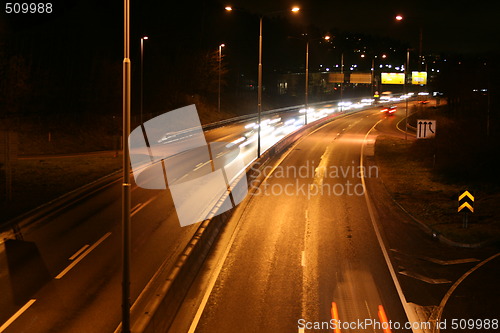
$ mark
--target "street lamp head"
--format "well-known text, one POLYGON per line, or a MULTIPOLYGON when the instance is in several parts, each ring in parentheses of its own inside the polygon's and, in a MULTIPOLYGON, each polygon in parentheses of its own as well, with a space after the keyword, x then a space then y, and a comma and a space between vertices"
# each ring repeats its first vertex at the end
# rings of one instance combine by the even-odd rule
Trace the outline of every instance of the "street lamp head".
POLYGON ((394 18, 398 21, 402 21, 403 20, 403 16, 402 15, 398 15, 394 18))
POLYGON ((361 58, 365 58, 365 54, 361 54, 360 56, 361 58))
POLYGON ((223 43, 221 44, 220 45, 221 48, 225 47, 225 44, 223 43))
POLYGON ((147 40, 150 38, 147 36, 142 37, 143 40, 147 40))
POLYGON ((381 57, 385 59, 386 57, 387 59, 387 55, 386 54, 382 54, 382 56, 381 57))
POLYGON ((225 9, 227 11, 231 11, 234 9, 230 6, 226 6, 225 9))
POLYGON ((295 13, 300 11, 300 8, 298 7, 294 7, 290 10, 295 13))
POLYGON ((331 39, 331 36, 327 35, 323 37, 325 38, 324 39, 328 41, 329 40, 331 39))

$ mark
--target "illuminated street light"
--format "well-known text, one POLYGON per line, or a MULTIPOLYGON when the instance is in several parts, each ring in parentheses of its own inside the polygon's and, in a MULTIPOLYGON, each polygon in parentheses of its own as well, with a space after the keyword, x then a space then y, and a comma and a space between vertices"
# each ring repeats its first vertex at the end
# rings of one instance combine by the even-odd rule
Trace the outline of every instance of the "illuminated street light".
POLYGON ((219 45, 218 64, 219 65, 218 72, 218 111, 220 114, 221 108, 221 68, 222 52, 222 48, 225 47, 225 44, 221 44, 219 45))
MULTIPOLYGON (((305 75, 305 107, 304 120, 304 124, 307 125, 308 106, 309 78, 309 44, 310 40, 308 37, 306 40, 306 54, 305 75)), ((327 40, 331 39, 329 35, 327 35, 321 38, 327 40)))
MULTIPOLYGON (((263 14, 261 14, 259 22, 259 53, 258 76, 258 119, 257 123, 258 127, 257 142, 257 157, 260 157, 261 153, 261 125, 260 127, 261 122, 262 102, 262 29, 263 17, 266 15, 281 13, 289 10, 281 10, 277 11, 270 12, 263 14)), ((297 13, 300 11, 300 7, 293 7, 290 12, 297 13)), ((227 11, 231 11, 234 9, 230 6, 226 6, 225 9, 227 11)))
MULTIPOLYGON (((419 23, 419 46, 418 65, 418 69, 420 70, 423 63, 422 49, 423 39, 423 29, 421 23, 419 23)), ((403 20, 403 16, 402 15, 398 15, 395 17, 396 21, 401 21, 403 20)))

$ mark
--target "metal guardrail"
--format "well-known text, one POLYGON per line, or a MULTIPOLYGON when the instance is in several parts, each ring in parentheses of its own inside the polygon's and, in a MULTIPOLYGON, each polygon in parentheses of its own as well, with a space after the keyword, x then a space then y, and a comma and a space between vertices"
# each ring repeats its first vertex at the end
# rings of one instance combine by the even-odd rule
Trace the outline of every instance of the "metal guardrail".
MULTIPOLYGON (((226 119, 221 121, 208 124, 201 126, 205 130, 209 130, 217 128, 226 125, 253 119, 258 117, 258 113, 251 113, 253 114, 239 116, 237 117, 226 119)), ((291 112, 306 106, 302 104, 300 105, 290 106, 286 107, 268 110, 262 112, 261 115, 265 116, 285 112, 291 112)), ((309 104, 308 106, 311 107, 341 102, 341 100, 330 100, 328 101, 323 101, 309 104)))

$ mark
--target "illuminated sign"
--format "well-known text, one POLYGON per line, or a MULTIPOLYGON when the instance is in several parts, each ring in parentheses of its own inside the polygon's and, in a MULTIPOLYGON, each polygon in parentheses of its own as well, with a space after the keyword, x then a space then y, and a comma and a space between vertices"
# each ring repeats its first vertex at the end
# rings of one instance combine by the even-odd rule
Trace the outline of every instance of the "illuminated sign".
POLYGON ((405 78, 405 74, 403 73, 381 73, 381 83, 384 84, 404 84, 405 78))
POLYGON ((369 72, 368 74, 364 73, 351 73, 350 76, 350 83, 365 83, 367 84, 372 83, 371 75, 369 72))
POLYGON ((421 72, 413 71, 412 74, 412 84, 417 85, 423 85, 427 84, 427 72, 421 72))
POLYGON ((346 74, 334 73, 329 73, 329 79, 328 77, 329 83, 344 83, 344 75, 346 74))

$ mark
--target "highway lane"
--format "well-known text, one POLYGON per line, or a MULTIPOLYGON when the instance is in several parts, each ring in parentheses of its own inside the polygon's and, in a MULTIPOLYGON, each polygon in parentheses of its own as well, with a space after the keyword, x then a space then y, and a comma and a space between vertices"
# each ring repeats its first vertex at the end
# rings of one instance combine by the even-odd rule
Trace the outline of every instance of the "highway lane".
MULTIPOLYGON (((121 286, 121 188, 118 181, 111 186, 106 188, 95 196, 82 202, 44 224, 35 225, 23 231, 24 243, 13 241, 0 245, 0 259, 2 263, 2 270, 0 287, 2 292, 0 323, 4 323, 31 299, 37 299, 24 313, 9 326, 6 332, 50 332, 56 327, 65 332, 95 331, 112 333, 120 321, 121 286), (85 246, 90 247, 108 232, 112 233, 62 277, 54 279, 74 261, 68 259, 85 246), (26 244, 36 244, 37 252, 29 254, 28 258, 17 255, 26 244)), ((134 185, 132 192, 132 278, 131 293, 133 302, 165 259, 170 260, 170 266, 195 232, 196 226, 180 227, 169 192, 142 189, 134 185)), ((210 132, 211 138, 217 137, 217 130, 210 132)), ((230 129, 221 128, 220 133, 230 129)))
MULTIPOLYGON (((170 332, 272 332, 299 331, 298 318, 321 323, 331 318, 331 302, 335 302, 339 320, 350 321, 360 318, 379 319, 377 304, 382 305, 389 320, 403 324, 407 319, 383 259, 367 215, 366 203, 355 196, 338 195, 333 198, 325 195, 308 196, 298 190, 290 195, 258 196, 253 198, 239 222, 227 259, 214 257, 203 271, 205 276, 216 277, 212 291, 206 277, 195 283, 195 288, 204 290, 196 302, 195 293, 191 293, 184 309, 170 332), (200 299, 203 295, 209 300, 205 305, 200 299)), ((429 317, 436 311, 452 284, 470 269, 499 251, 494 247, 473 249, 451 247, 436 241, 432 236, 419 229, 407 214, 397 207, 378 176, 368 172, 366 184, 380 232, 408 307, 423 330, 429 332, 429 317)), ((339 119, 304 140, 291 151, 275 172, 291 167, 296 169, 306 164, 317 166, 326 160, 333 166, 345 166, 356 165, 360 144, 364 135, 375 122, 380 121, 367 138, 364 162, 368 167, 376 165, 373 142, 377 134, 406 137, 397 127, 404 123, 404 107, 401 103, 395 116, 386 117, 370 111, 351 116, 351 121, 339 119)), ((261 188, 291 190, 319 182, 315 171, 306 176, 278 175, 269 178, 261 188)), ((350 183, 358 184, 360 178, 347 173, 343 180, 323 178, 323 183, 333 185, 350 183)), ((484 290, 476 283, 468 292, 477 295, 477 290, 484 290)), ((492 299, 474 299, 475 303, 490 304, 492 299)), ((481 292, 488 295, 487 289, 481 292)))
MULTIPOLYGON (((19 295, 18 298, 32 298, 37 300, 20 318, 10 325, 6 332, 50 332, 56 328, 60 331, 69 332, 93 331, 100 332, 113 332, 120 320, 121 250, 120 203, 112 193, 106 193, 115 199, 110 206, 79 221, 78 226, 68 226, 59 233, 51 234, 42 228, 39 233, 25 235, 25 241, 36 241, 40 254, 39 260, 45 265, 45 276, 34 275, 23 278, 37 279, 44 282, 33 295, 19 295), (84 258, 62 276, 57 278, 74 261, 68 259, 85 245, 92 246, 110 231, 110 234, 84 258)), ((153 195, 147 191, 138 189, 133 192, 134 204, 151 200, 150 196, 157 197, 149 203, 148 208, 140 211, 132 217, 133 246, 132 261, 132 284, 131 288, 133 300, 137 297, 164 259, 175 260, 175 257, 192 236, 193 228, 180 228, 175 214, 163 209, 168 201, 168 194, 165 190, 158 197, 159 191, 153 195)), ((63 216, 58 220, 62 229, 66 221, 75 221, 63 216)), ((15 275, 11 277, 11 283, 19 283, 19 276, 15 275)), ((12 299, 13 305, 19 305, 20 300, 12 299)))
MULTIPOLYGON (((0 260, 1 264, 0 286, 3 297, 0 302, 0 322, 5 332, 48 332, 55 330, 68 332, 95 331, 101 332, 114 331, 120 320, 121 228, 120 223, 121 187, 118 181, 111 186, 105 188, 91 198, 86 199, 43 223, 33 225, 22 231, 24 242, 11 240, 0 245, 0 260)), ((132 303, 165 259, 171 265, 193 234, 196 226, 180 228, 169 191, 144 190, 133 185, 132 194, 132 226, 132 303)), ((245 123, 237 123, 206 132, 207 141, 230 141, 238 139, 248 130, 245 123)), ((248 163, 255 158, 255 132, 242 147, 243 160, 248 163)), ((263 148, 267 147, 287 133, 282 131, 268 135, 263 138, 263 148)), ((287 112, 286 120, 293 115, 287 112)))
MULTIPOLYGON (((376 237, 360 184, 359 169, 361 146, 366 133, 382 117, 377 109, 359 113, 333 122, 307 137, 296 146, 261 186, 261 191, 253 197, 240 220, 241 225, 196 329, 196 332, 299 332, 302 325, 328 325, 334 312, 340 321, 350 323, 366 320, 380 321, 379 311, 381 305, 389 320, 404 324, 407 319, 398 294, 376 237), (301 167, 308 172, 301 176, 296 174, 301 167), (322 188, 325 192, 316 193, 315 189, 322 188), (333 301, 337 311, 332 311, 333 301)), ((341 332, 360 332, 361 327, 352 327, 341 332)), ((322 328, 316 332, 332 332, 331 328, 322 328)), ((370 328, 370 332, 382 330, 370 328)))

